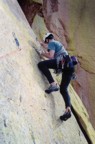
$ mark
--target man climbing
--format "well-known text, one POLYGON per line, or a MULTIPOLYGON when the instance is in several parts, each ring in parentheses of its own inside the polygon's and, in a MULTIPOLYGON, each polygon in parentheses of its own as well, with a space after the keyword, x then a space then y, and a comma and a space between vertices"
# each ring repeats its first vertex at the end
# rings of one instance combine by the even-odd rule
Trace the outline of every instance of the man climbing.
POLYGON ((66 108, 65 112, 61 117, 60 115, 60 119, 63 121, 67 121, 66 120, 71 117, 71 104, 70 97, 68 91, 68 86, 71 80, 72 76, 74 72, 74 66, 72 62, 69 57, 68 53, 65 49, 63 45, 58 41, 54 40, 54 37, 52 33, 47 33, 44 38, 44 43, 41 43, 41 44, 45 49, 45 51, 41 53, 41 55, 49 59, 47 60, 45 60, 38 63, 38 66, 39 68, 46 77, 48 81, 50 84, 49 88, 44 91, 49 94, 54 91, 58 91, 59 89, 59 87, 54 80, 49 70, 50 69, 57 69, 55 70, 61 69, 62 71, 62 78, 60 88, 60 93, 61 93, 63 98, 64 98, 66 108))

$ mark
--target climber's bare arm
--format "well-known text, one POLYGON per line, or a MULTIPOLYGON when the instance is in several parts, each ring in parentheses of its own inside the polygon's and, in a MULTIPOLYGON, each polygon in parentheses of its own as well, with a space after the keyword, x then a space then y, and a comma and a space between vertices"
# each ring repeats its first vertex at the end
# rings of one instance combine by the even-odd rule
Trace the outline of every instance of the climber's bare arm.
POLYGON ((54 55, 55 51, 53 50, 48 51, 50 52, 43 52, 41 55, 47 58, 52 59, 54 58, 54 55))

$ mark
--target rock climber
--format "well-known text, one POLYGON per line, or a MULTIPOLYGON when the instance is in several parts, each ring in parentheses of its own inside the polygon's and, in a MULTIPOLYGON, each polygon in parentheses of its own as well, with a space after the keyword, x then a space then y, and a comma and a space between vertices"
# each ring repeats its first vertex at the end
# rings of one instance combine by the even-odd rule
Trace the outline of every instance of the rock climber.
POLYGON ((69 57, 68 53, 64 47, 60 42, 55 40, 54 37, 55 36, 51 33, 48 33, 44 36, 43 41, 42 43, 41 41, 41 46, 43 46, 45 50, 40 54, 43 56, 49 59, 47 60, 45 60, 38 63, 38 67, 41 71, 46 77, 50 85, 48 89, 45 90, 46 93, 50 94, 51 92, 58 91, 60 89, 60 92, 65 102, 65 106, 66 108, 65 112, 61 117, 60 115, 60 120, 65 121, 69 118, 71 117, 71 104, 70 97, 68 91, 68 87, 70 82, 72 78, 72 76, 74 72, 74 66, 72 62, 69 57), (48 70, 50 69, 57 69, 55 70, 61 69, 62 71, 62 78, 61 82, 60 87, 58 85, 53 78, 50 71, 48 70))

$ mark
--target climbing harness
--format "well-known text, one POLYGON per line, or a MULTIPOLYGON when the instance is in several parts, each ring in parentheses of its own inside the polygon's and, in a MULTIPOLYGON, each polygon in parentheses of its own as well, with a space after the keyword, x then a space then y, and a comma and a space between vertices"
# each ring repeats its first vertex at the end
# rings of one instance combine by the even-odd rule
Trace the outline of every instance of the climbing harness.
MULTIPOLYGON (((65 65, 67 68, 71 68, 73 64, 74 66, 78 64, 78 60, 76 56, 72 56, 61 54, 57 57, 57 69, 55 70, 54 71, 55 74, 58 75, 61 73, 62 73, 62 71, 64 68, 65 65)), ((75 80, 77 77, 75 71, 72 76, 72 80, 75 80)))

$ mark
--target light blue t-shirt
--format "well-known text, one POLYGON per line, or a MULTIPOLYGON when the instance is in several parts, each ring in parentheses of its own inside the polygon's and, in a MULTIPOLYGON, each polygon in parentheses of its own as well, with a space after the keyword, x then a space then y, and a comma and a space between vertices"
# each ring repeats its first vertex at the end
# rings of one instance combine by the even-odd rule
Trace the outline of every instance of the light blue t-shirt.
POLYGON ((54 40, 50 41, 52 42, 49 42, 48 46, 48 50, 54 50, 55 51, 54 58, 56 58, 60 55, 63 54, 64 55, 68 55, 68 53, 65 49, 63 45, 58 41, 54 40))
POLYGON ((49 42, 48 46, 48 50, 54 50, 55 52, 55 54, 60 51, 63 46, 59 41, 52 40, 54 41, 49 42))

